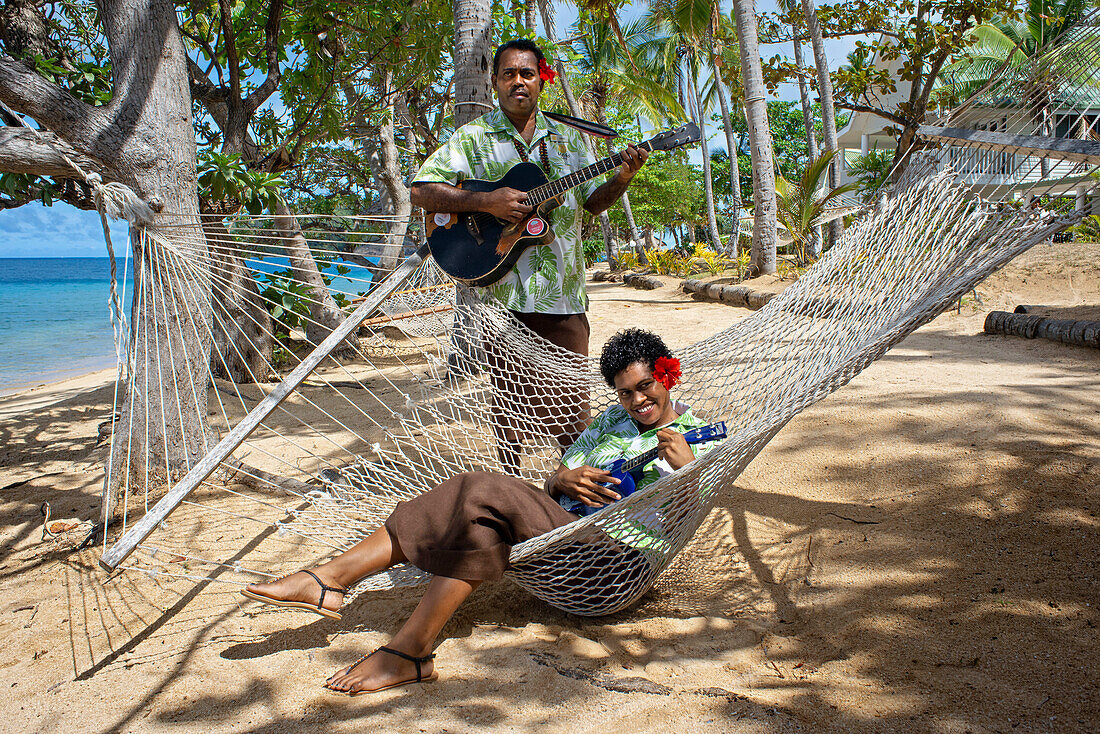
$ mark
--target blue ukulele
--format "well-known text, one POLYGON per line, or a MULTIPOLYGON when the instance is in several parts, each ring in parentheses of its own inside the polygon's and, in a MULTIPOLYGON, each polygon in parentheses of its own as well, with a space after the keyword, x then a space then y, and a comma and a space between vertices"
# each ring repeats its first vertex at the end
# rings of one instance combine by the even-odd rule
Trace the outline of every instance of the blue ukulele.
MULTIPOLYGON (((619 480, 619 484, 606 483, 602 485, 611 488, 623 498, 631 494, 636 490, 637 482, 641 480, 644 467, 658 456, 658 448, 654 448, 634 457, 617 459, 607 470, 614 478, 619 480)), ((724 420, 710 425, 689 430, 682 435, 688 444, 695 444, 725 438, 727 434, 724 420)), ((569 512, 583 516, 592 514, 608 506, 594 507, 585 504, 581 501, 562 495, 559 499, 559 504, 569 512)))

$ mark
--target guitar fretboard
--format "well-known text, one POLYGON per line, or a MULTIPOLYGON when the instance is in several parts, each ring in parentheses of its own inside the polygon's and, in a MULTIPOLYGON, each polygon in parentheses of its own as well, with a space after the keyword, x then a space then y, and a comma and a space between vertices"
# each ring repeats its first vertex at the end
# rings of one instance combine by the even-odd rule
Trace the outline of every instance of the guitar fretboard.
MULTIPOLYGON (((546 201, 550 200, 575 187, 591 179, 615 169, 623 163, 621 153, 616 153, 610 156, 561 178, 547 183, 530 190, 527 195, 527 203, 532 206, 537 206, 546 201)), ((648 141, 638 146, 652 152, 652 144, 648 141)))

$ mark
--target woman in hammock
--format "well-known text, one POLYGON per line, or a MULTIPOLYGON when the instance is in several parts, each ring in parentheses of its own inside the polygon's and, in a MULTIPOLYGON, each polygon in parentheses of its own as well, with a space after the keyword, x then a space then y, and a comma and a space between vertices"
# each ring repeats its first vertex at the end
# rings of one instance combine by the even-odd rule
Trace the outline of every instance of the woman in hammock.
POLYGON ((431 653, 436 637, 459 606, 481 582, 500 578, 505 571, 512 546, 579 519, 565 508, 579 503, 596 509, 621 498, 612 487, 619 482, 601 467, 620 457, 637 455, 656 446, 660 457, 645 467, 639 488, 689 463, 696 457, 681 433, 702 424, 684 404, 671 401, 670 391, 680 377, 679 363, 658 336, 637 328, 616 333, 605 345, 600 362, 601 375, 616 391, 619 402, 602 413, 564 455, 561 464, 539 489, 519 479, 496 473, 466 473, 445 481, 432 490, 396 506, 384 526, 346 552, 311 570, 301 571, 270 583, 250 584, 242 594, 269 604, 306 609, 337 620, 346 588, 363 578, 406 561, 433 575, 423 598, 400 630, 383 646, 333 675, 324 685, 331 690, 353 694, 373 692, 437 678, 431 653))

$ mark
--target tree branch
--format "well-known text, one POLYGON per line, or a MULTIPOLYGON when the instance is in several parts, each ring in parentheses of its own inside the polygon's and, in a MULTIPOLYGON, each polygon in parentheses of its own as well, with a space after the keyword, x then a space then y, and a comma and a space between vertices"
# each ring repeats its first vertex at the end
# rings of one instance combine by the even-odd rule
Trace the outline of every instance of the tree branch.
POLYGON ((267 66, 267 75, 263 83, 254 90, 244 101, 247 116, 251 117, 253 112, 276 91, 281 77, 281 72, 279 62, 279 39, 283 5, 282 0, 272 0, 265 28, 265 50, 267 66))
POLYGON ((219 12, 224 40, 230 84, 230 98, 235 101, 240 99, 241 90, 240 75, 240 67, 236 44, 236 37, 232 22, 232 10, 228 0, 218 0, 219 12))
POLYGON ((87 172, 94 172, 114 178, 109 168, 96 159, 78 151, 50 131, 35 131, 29 128, 1 127, 0 132, 0 173, 19 173, 65 179, 80 179, 80 174, 61 156, 62 152, 87 172), (46 141, 40 142, 38 135, 46 141))
POLYGON ((840 107, 855 112, 865 112, 874 114, 906 127, 915 124, 905 118, 890 112, 865 105, 853 104, 838 99, 835 103, 837 107, 840 107))
MULTIPOLYGON (((91 106, 75 98, 65 90, 40 76, 21 63, 7 56, 0 56, 0 101, 17 111, 32 118, 43 128, 47 128, 66 141, 100 141, 107 124, 105 110, 91 106)), ((98 151, 92 150, 92 154, 101 159, 111 158, 118 152, 108 150, 98 151)))

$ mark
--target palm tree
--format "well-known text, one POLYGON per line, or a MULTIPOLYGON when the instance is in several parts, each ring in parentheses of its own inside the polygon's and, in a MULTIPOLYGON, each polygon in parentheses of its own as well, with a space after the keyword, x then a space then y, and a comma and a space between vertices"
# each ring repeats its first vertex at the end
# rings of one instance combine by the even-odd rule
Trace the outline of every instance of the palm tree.
POLYGON ((479 117, 492 107, 492 97, 489 76, 486 72, 490 61, 492 10, 490 0, 456 0, 454 16, 454 121, 457 128, 479 117))
MULTIPOLYGON (((802 41, 799 37, 800 26, 796 21, 791 24, 794 61, 799 70, 797 81, 799 89, 801 107, 809 157, 813 159, 818 158, 819 152, 813 122, 813 112, 809 97, 808 84, 803 70, 804 66, 802 51, 802 41)), ((821 251, 821 231, 819 227, 814 229, 814 234, 810 246, 810 254, 815 257, 819 256, 821 251)), ((795 7, 795 0, 778 0, 778 6, 784 13, 791 14, 795 7)))
MULTIPOLYGON (((801 0, 804 18, 810 37, 814 55, 822 117, 822 124, 826 150, 835 152, 838 147, 835 117, 833 89, 821 30, 813 0, 801 0)), ((843 220, 837 219, 829 223, 830 240, 835 244, 843 233, 843 220)), ((830 187, 836 188, 838 181, 837 163, 830 165, 828 178, 830 187)))
POLYGON ((760 60, 755 11, 752 0, 734 0, 734 13, 740 45, 740 55, 744 94, 744 103, 748 128, 753 171, 754 209, 754 221, 750 269, 753 274, 773 274, 776 270, 776 208, 774 168, 772 153, 772 140, 767 115, 766 97, 760 60))
POLYGON ((777 205, 777 218, 793 237, 800 262, 806 262, 814 232, 825 214, 827 205, 841 195, 857 188, 858 184, 854 182, 835 188, 825 186, 825 174, 836 152, 824 151, 821 155, 810 161, 797 182, 790 182, 780 175, 776 181, 777 205))
MULTIPOLYGON (((555 63, 561 84, 561 88, 571 115, 580 117, 580 110, 565 72, 565 67, 561 60, 557 59, 555 63)), ((553 7, 548 0, 537 0, 540 14, 542 16, 545 33, 552 46, 557 47, 556 34, 554 24, 553 7)), ((599 216, 607 261, 610 267, 615 259, 612 244, 612 231, 609 217, 605 210, 599 216)), ((586 147, 592 152, 591 144, 586 136, 585 141, 586 147)))
POLYGON ((706 112, 700 92, 700 78, 705 68, 703 62, 708 59, 713 49, 711 37, 713 10, 710 0, 656 0, 643 20, 647 32, 652 38, 642 47, 649 52, 650 58, 662 62, 654 68, 664 74, 663 79, 670 87, 674 78, 679 86, 683 108, 688 109, 702 133, 701 143, 708 228, 712 246, 718 251, 723 250, 717 226, 706 126, 706 112), (704 50, 708 43, 712 44, 709 50, 704 50))
POLYGON ((733 204, 732 220, 735 224, 726 248, 726 255, 735 256, 739 240, 736 222, 738 222, 743 203, 740 194, 739 170, 737 164, 738 144, 734 135, 730 109, 729 95, 727 88, 734 90, 733 94, 738 97, 742 96, 739 68, 740 64, 739 53, 731 21, 720 15, 717 3, 713 9, 714 15, 715 43, 707 47, 711 50, 709 59, 713 70, 711 88, 717 92, 730 161, 730 181, 733 204), (726 59, 727 53, 732 57, 733 63, 729 64, 726 59))
MULTIPOLYGON (((573 45, 577 55, 573 64, 584 76, 587 86, 581 94, 581 101, 590 106, 592 115, 602 124, 607 125, 607 104, 611 97, 634 100, 633 108, 637 109, 644 105, 638 100, 644 100, 649 114, 658 109, 664 117, 681 111, 671 92, 658 84, 651 78, 633 71, 631 59, 626 58, 618 37, 609 22, 590 18, 583 11, 577 26, 584 24, 587 30, 573 45)), ((628 193, 623 193, 621 200, 635 250, 641 259, 645 258, 643 240, 635 222, 628 193)), ((629 46, 639 45, 644 39, 642 23, 636 22, 626 28, 622 38, 629 46)), ((607 154, 611 155, 613 146, 610 138, 606 142, 607 154)))

